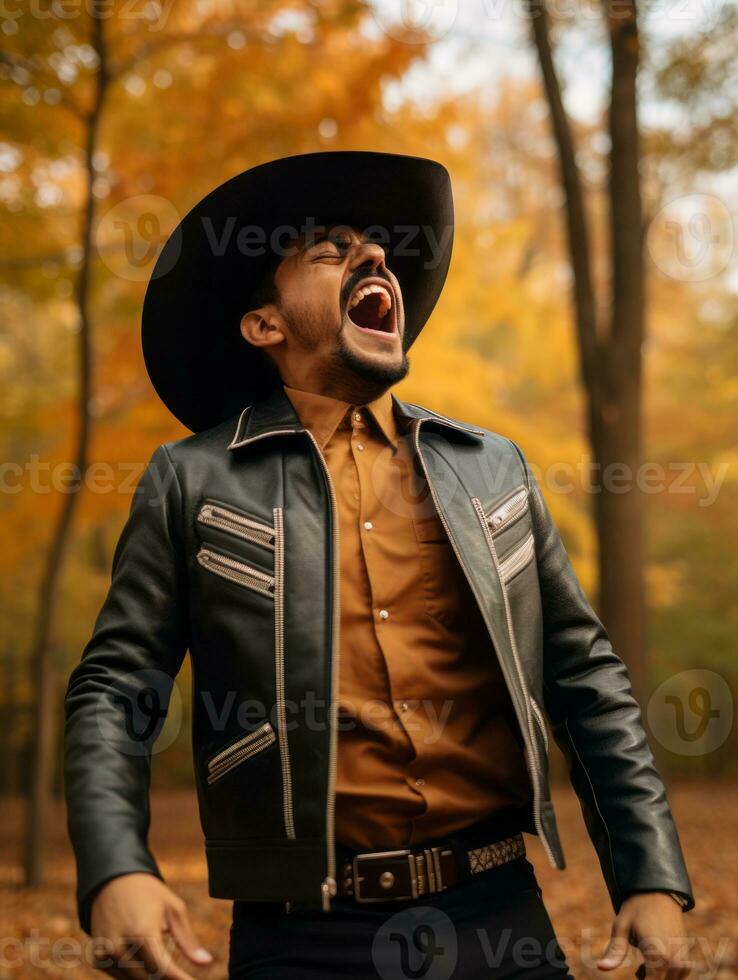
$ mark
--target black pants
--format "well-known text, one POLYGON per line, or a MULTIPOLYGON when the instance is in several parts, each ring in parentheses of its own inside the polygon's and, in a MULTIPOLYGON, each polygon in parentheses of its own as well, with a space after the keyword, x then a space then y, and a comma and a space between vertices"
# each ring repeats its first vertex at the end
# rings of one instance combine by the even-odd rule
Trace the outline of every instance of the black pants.
POLYGON ((230 939, 229 976, 232 980, 473 980, 524 977, 533 980, 572 980, 543 902, 532 864, 524 857, 475 876, 470 882, 418 900, 359 905, 349 898, 333 899, 331 912, 294 908, 287 912, 284 903, 234 902, 230 939))

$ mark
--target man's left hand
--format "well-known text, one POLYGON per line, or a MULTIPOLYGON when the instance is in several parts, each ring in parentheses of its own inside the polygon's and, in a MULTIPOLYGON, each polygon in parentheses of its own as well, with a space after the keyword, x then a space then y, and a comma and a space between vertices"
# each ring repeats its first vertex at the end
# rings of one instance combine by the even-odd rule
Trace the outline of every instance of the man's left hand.
POLYGON ((688 977, 693 965, 688 959, 688 940, 683 921, 684 913, 673 897, 665 892, 642 892, 630 896, 624 900, 614 921, 610 940, 604 954, 597 962, 597 967, 602 970, 611 970, 621 965, 626 958, 630 944, 640 949, 645 961, 645 972, 639 971, 647 980, 683 980, 688 977))

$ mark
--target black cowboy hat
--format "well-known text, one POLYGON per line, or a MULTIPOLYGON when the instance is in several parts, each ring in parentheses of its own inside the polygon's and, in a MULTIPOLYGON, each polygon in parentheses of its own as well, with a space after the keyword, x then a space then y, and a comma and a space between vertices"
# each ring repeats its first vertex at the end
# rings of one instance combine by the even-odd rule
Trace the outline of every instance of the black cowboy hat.
POLYGON ((155 264, 142 307, 142 342, 146 367, 156 391, 173 414, 193 432, 211 428, 266 395, 279 379, 266 369, 260 352, 240 334, 240 321, 268 268, 292 234, 333 225, 354 226, 387 248, 387 265, 400 282, 405 312, 404 351, 408 350, 431 314, 441 292, 449 266, 453 235, 453 201, 448 171, 436 161, 405 155, 360 151, 328 151, 281 158, 247 170, 214 189, 187 214, 167 240, 155 264))

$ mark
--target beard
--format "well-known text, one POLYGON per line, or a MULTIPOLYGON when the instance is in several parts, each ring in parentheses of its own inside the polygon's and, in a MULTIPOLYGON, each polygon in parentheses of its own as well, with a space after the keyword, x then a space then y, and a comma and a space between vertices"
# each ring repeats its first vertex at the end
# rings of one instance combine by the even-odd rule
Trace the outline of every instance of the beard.
MULTIPOLYGON (((326 366, 326 375, 336 378, 345 378, 347 374, 363 382, 385 389, 405 378, 410 371, 410 362, 407 353, 403 350, 399 363, 388 363, 374 359, 352 348, 346 340, 345 330, 343 326, 336 335, 333 349, 328 355, 326 366)), ((279 309, 290 331, 299 341, 306 350, 312 352, 320 347, 324 339, 324 318, 307 309, 293 310, 280 305, 279 309)))
POLYGON ((389 363, 378 361, 351 348, 346 340, 343 328, 337 336, 335 349, 333 357, 334 364, 343 371, 349 371, 362 380, 387 387, 396 383, 405 378, 409 371, 410 366, 407 354, 403 351, 400 361, 396 363, 389 363))

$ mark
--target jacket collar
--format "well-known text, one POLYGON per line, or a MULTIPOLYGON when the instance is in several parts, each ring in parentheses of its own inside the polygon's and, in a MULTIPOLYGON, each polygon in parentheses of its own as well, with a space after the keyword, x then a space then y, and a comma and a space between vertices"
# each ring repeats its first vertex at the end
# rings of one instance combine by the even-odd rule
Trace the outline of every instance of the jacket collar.
MULTIPOLYGON (((306 428, 301 422, 282 386, 278 384, 266 398, 244 408, 238 418, 233 437, 228 446, 229 450, 237 449, 261 439, 280 434, 290 434, 306 432, 306 428)), ((460 432, 472 437, 484 436, 484 431, 467 424, 455 421, 423 407, 403 401, 392 393, 392 401, 400 429, 409 431, 412 425, 424 421, 432 422, 454 432, 460 432)))

